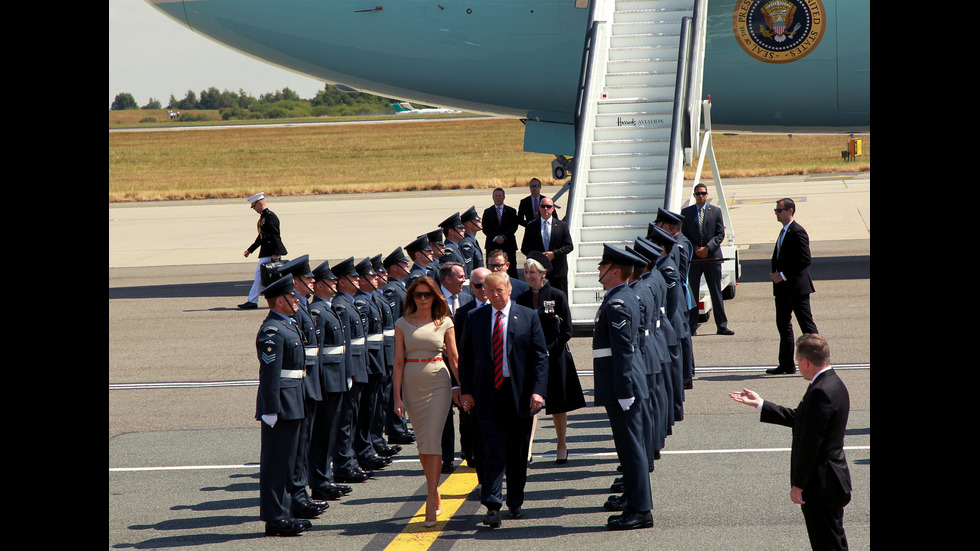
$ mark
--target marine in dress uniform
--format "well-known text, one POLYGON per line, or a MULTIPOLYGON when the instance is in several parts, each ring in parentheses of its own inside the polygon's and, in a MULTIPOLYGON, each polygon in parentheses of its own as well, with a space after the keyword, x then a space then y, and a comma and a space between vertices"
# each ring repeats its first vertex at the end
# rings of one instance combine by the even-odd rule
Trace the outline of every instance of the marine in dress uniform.
POLYGON ((292 477, 295 469, 302 422, 305 416, 305 393, 303 383, 305 372, 305 354, 302 338, 291 317, 298 307, 298 298, 293 293, 292 277, 284 276, 261 290, 269 304, 270 311, 256 335, 256 349, 259 362, 259 381, 256 402, 256 420, 261 421, 260 481, 260 519, 265 522, 265 534, 284 536, 296 535, 312 525, 308 522, 292 518, 292 477))
POLYGON ((342 404, 348 388, 349 353, 347 339, 341 320, 333 310, 331 302, 336 293, 337 278, 330 269, 328 260, 314 269, 314 295, 309 308, 316 330, 320 353, 320 371, 323 400, 318 404, 310 450, 309 483, 313 499, 322 500, 338 499, 351 491, 351 487, 334 482, 333 460, 337 447, 342 404))
POLYGON ((281 240, 280 223, 276 214, 266 207, 264 193, 258 193, 246 199, 252 209, 259 213, 260 217, 258 223, 258 234, 255 240, 244 252, 245 258, 259 248, 259 257, 255 272, 254 280, 246 301, 237 307, 245 309, 256 309, 260 289, 263 285, 261 274, 263 264, 279 259, 283 255, 288 253, 281 240))
POLYGON ((327 508, 328 504, 322 500, 312 500, 307 490, 309 479, 309 455, 314 429, 314 422, 318 405, 322 398, 318 339, 314 321, 309 311, 308 296, 313 294, 313 275, 310 269, 308 254, 283 263, 277 270, 278 274, 283 276, 288 275, 293 278, 294 292, 298 298, 298 307, 293 316, 299 329, 304 346, 306 375, 303 380, 306 399, 305 403, 306 411, 302 425, 292 486, 293 500, 293 516, 297 518, 310 519, 315 518, 327 508))
POLYGON ((332 272, 338 277, 337 292, 331 304, 333 309, 344 325, 351 358, 348 387, 342 406, 338 435, 337 451, 334 457, 334 474, 336 482, 363 482, 373 476, 373 472, 364 470, 358 465, 357 456, 354 450, 354 440, 356 433, 358 413, 363 388, 368 382, 366 338, 366 331, 359 311, 355 308, 353 295, 358 291, 358 281, 353 256, 333 266, 332 272))
POLYGON ((605 408, 610 422, 616 449, 622 467, 624 492, 622 497, 611 496, 609 501, 614 501, 623 507, 623 514, 610 516, 607 528, 615 530, 653 527, 652 500, 648 464, 644 443, 643 411, 639 404, 647 398, 646 373, 637 351, 637 324, 641 315, 636 294, 625 284, 635 262, 631 254, 605 243, 602 258, 599 265, 599 282, 606 291, 596 316, 593 337, 593 366, 595 385, 595 404, 605 408))

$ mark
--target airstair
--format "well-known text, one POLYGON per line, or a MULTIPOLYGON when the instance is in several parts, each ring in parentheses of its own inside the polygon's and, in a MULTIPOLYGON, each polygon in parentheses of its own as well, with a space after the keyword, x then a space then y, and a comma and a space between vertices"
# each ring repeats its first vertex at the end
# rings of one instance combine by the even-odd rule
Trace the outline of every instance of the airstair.
POLYGON ((594 0, 580 87, 576 126, 576 151, 564 221, 568 222, 576 250, 569 254, 569 296, 574 326, 591 326, 604 292, 598 281, 598 265, 605 242, 620 247, 633 244, 637 236, 645 236, 660 207, 679 213, 684 198, 682 194, 684 166, 697 156, 701 109, 701 81, 707 0, 594 0))

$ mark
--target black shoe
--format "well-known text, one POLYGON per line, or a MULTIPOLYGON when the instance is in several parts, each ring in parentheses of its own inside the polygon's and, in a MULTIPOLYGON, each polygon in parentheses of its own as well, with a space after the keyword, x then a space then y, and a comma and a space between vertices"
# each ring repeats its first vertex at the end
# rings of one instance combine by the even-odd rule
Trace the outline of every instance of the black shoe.
POLYGON ((693 388, 693 381, 685 381, 683 385, 683 388, 686 390, 692 390, 693 388))
POLYGON ((313 499, 322 501, 331 500, 336 500, 346 495, 339 487, 325 487, 312 490, 312 495, 313 499))
POLYGON ((625 507, 623 496, 611 495, 603 505, 604 509, 611 511, 624 511, 625 507))
POLYGON ((297 519, 316 519, 324 510, 308 502, 303 502, 299 502, 292 507, 293 517, 297 519))
POLYGON ((489 526, 493 528, 499 527, 501 523, 499 510, 488 510, 488 511, 482 521, 483 524, 489 526))
POLYGON ((304 526, 292 519, 283 519, 273 522, 266 522, 265 531, 265 536, 295 536, 305 530, 304 526))
POLYGON ((444 460, 442 464, 441 473, 449 473, 453 472, 454 468, 454 462, 451 460, 444 460))
POLYGON ((732 330, 730 329, 726 328, 718 328, 716 334, 721 335, 733 335, 736 333, 732 330))
POLYGON ((411 444, 415 442, 415 438, 414 435, 409 434, 405 434, 397 435, 389 435, 388 440, 389 444, 411 444))
POLYGON ((243 309, 256 309, 258 308, 257 303, 251 302, 246 302, 241 304, 240 305, 239 303, 238 308, 243 309))
POLYGON ((334 477, 336 481, 350 483, 360 483, 365 481, 370 477, 366 472, 359 470, 350 471, 336 472, 334 477))
POLYGON ((361 468, 367 470, 380 470, 387 466, 392 461, 389 459, 377 456, 373 456, 363 459, 359 459, 358 463, 361 468))
POLYGON ((567 450, 564 458, 557 457, 557 453, 555 463, 559 465, 566 464, 568 461, 568 455, 567 450))
POLYGON ((521 507, 510 507, 509 509, 510 517, 514 519, 520 519, 524 517, 524 513, 521 507))
POLYGON ((623 480, 620 480, 613 483, 610 488, 610 491, 620 493, 624 492, 624 485, 622 481, 623 480))
POLYGON ((395 455, 399 453, 403 448, 399 445, 395 445, 393 446, 389 445, 384 447, 380 450, 378 450, 378 455, 384 457, 390 457, 395 455))
POLYGON ((795 366, 791 367, 778 367, 765 370, 767 374, 794 374, 796 370, 795 366))
POLYGON ((625 530, 641 528, 649 528, 653 526, 652 512, 646 512, 644 513, 632 511, 625 511, 622 515, 617 518, 610 519, 607 524, 607 527, 612 530, 625 530))

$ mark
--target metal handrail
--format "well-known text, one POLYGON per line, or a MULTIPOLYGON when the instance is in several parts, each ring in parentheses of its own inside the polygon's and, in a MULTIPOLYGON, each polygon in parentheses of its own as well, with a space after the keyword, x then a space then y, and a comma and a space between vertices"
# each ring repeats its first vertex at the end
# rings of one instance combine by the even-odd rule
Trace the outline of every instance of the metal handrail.
POLYGON ((690 67, 690 44, 689 37, 691 32, 692 22, 692 17, 684 17, 682 21, 678 55, 678 67, 674 93, 674 104, 671 134, 671 146, 668 158, 667 175, 665 190, 665 209, 676 211, 680 201, 680 195, 673 193, 678 184, 683 185, 684 169, 684 159, 683 138, 687 124, 685 120, 687 89, 690 67))

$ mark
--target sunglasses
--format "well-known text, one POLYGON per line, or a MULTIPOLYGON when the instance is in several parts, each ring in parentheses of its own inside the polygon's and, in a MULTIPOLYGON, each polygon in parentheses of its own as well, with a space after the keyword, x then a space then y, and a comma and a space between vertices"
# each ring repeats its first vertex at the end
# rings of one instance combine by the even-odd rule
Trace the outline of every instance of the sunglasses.
POLYGON ((475 283, 471 282, 470 285, 472 287, 476 289, 481 289, 485 286, 484 285, 483 283, 475 283))
POLYGON ((533 184, 528 187, 534 188, 538 188, 542 187, 539 185, 533 184))
POLYGON ((782 211, 787 211, 791 209, 785 208, 775 208, 774 211, 774 213, 778 213, 782 211))
POLYGON ((417 300, 431 300, 434 296, 434 292, 421 292, 415 291, 417 292, 413 292, 413 297, 417 300))
POLYGON ((695 192, 694 195, 697 196, 705 196, 709 193, 705 192, 695 192))
POLYGON ((554 205, 547 205, 543 204, 538 206, 540 207, 538 208, 545 209, 553 209, 554 207, 554 205))

